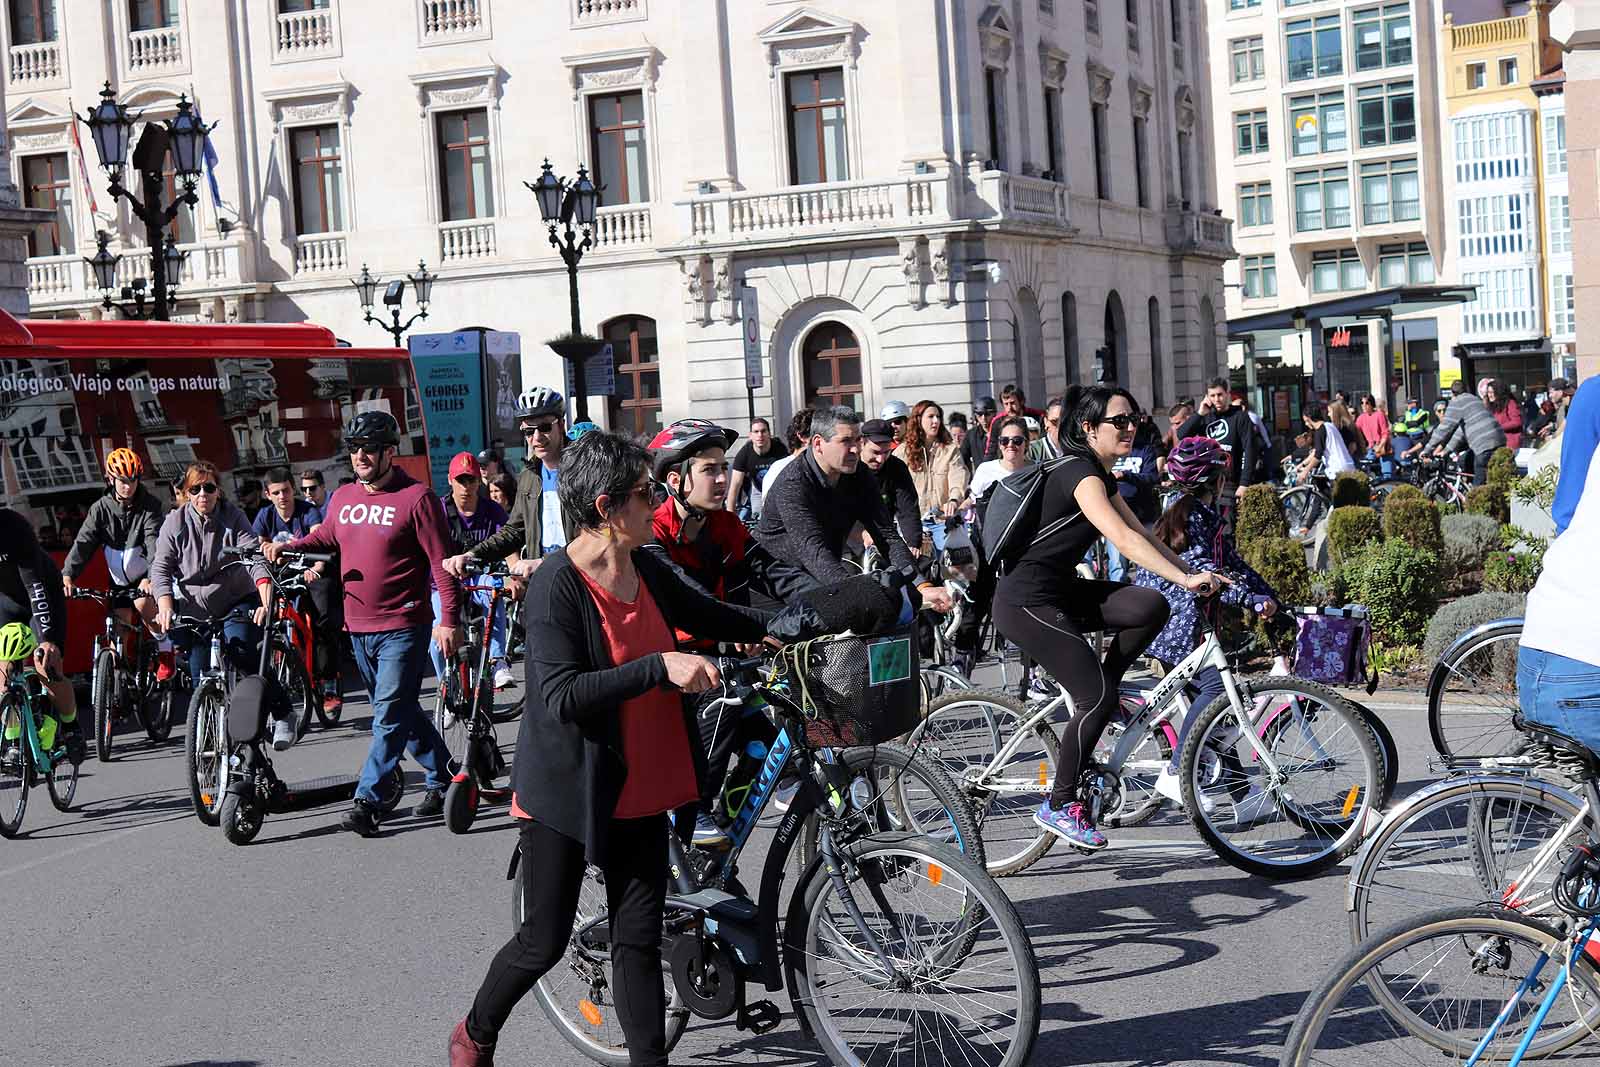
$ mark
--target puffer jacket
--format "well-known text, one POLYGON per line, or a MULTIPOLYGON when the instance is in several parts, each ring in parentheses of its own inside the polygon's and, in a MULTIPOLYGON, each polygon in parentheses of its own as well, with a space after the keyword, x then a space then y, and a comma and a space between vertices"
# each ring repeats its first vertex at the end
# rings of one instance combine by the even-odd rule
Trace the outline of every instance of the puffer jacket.
POLYGON ((932 510, 942 510, 946 502, 954 499, 959 502, 966 494, 969 475, 954 443, 923 446, 922 468, 918 470, 911 462, 909 444, 903 443, 894 449, 893 454, 906 464, 917 492, 920 513, 925 514, 932 510))

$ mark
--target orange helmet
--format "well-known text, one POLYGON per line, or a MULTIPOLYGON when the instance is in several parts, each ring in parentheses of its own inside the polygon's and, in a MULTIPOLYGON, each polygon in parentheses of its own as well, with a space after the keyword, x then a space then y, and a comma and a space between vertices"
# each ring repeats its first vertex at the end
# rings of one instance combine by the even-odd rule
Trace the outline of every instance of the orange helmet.
POLYGON ((144 466, 138 454, 127 448, 117 448, 110 453, 106 461, 106 470, 109 477, 129 479, 141 477, 144 473, 144 466))

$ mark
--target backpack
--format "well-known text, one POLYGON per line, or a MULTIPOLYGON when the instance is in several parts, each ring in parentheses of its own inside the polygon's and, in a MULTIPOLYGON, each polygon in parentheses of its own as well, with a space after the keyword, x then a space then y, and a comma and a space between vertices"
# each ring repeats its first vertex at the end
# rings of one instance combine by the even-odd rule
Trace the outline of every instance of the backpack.
POLYGON ((999 574, 1004 574, 1018 562, 1029 548, 1063 529, 1077 515, 1067 516, 1042 531, 1039 527, 1042 509, 1043 491, 1049 474, 1072 457, 1064 456, 1025 468, 998 481, 986 496, 981 531, 981 544, 986 562, 999 574))

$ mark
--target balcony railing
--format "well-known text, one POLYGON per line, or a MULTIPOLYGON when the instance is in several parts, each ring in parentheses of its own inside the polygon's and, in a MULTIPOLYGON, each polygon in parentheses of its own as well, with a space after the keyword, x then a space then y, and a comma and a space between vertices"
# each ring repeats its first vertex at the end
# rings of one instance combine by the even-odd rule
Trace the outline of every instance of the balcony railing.
POLYGON ((1066 229, 1072 226, 1069 187, 1053 180, 990 170, 979 176, 978 183, 979 195, 991 211, 1005 219, 1066 229))
POLYGON ((828 183, 794 187, 768 193, 748 192, 713 194, 678 203, 683 230, 693 242, 749 241, 779 236, 801 236, 859 232, 949 217, 948 181, 944 176, 931 174, 890 180, 828 183))
POLYGON ((638 20, 645 18, 645 0, 568 0, 572 7, 572 27, 638 20))
POLYGON ((1527 39, 1533 27, 1531 14, 1491 20, 1450 27, 1453 49, 1463 49, 1517 43, 1527 39))
POLYGON ((156 73, 182 64, 183 59, 181 26, 176 24, 152 29, 131 31, 128 37, 128 72, 135 74, 156 73))
POLYGON ((35 300, 48 300, 81 291, 84 286, 85 265, 82 257, 75 255, 32 257, 27 260, 28 286, 30 297, 35 300))
POLYGON ((1176 249, 1186 252, 1197 252, 1230 257, 1234 254, 1232 239, 1233 221, 1227 218, 1216 214, 1176 210, 1168 214, 1168 242, 1176 249))
POLYGON ((1349 207, 1330 207, 1330 208, 1311 210, 1297 210, 1295 214, 1297 232, 1319 231, 1317 230, 1344 228, 1350 225, 1351 213, 1349 207))
POLYGON ((296 246, 294 273, 296 277, 331 273, 345 270, 347 266, 347 237, 343 234, 313 234, 296 237, 296 246))
POLYGON ((649 204, 628 204, 599 208, 597 212, 593 233, 595 250, 602 251, 650 247, 653 243, 653 231, 651 211, 649 204))
POLYGON ((274 45, 276 59, 292 60, 323 55, 337 50, 337 28, 335 12, 330 8, 304 11, 278 12, 276 16, 274 45))
POLYGON ((484 32, 483 0, 419 0, 419 15, 421 22, 421 34, 424 42, 432 43, 459 38, 469 38, 484 32))
MULTIPOLYGON (((64 255, 45 257, 30 257, 26 262, 30 298, 34 303, 55 305, 98 302, 102 296, 82 256, 64 255)), ((178 296, 181 301, 186 294, 184 289, 209 288, 237 284, 242 278, 239 245, 233 242, 219 243, 198 242, 179 245, 179 251, 186 253, 180 274, 178 296)), ((146 293, 149 294, 150 258, 147 248, 119 249, 120 258, 114 275, 117 287, 131 286, 136 278, 146 278, 146 293)))
POLYGON ((41 43, 12 45, 9 50, 8 79, 12 86, 25 89, 38 84, 59 79, 62 74, 61 44, 55 40, 41 43))
POLYGON ((493 258, 497 253, 496 229, 494 221, 478 220, 459 221, 440 224, 440 260, 446 267, 469 261, 493 258))
POLYGON ((1420 217, 1420 201, 1415 199, 1363 204, 1363 222, 1367 225, 1382 225, 1392 223, 1417 221, 1420 217))

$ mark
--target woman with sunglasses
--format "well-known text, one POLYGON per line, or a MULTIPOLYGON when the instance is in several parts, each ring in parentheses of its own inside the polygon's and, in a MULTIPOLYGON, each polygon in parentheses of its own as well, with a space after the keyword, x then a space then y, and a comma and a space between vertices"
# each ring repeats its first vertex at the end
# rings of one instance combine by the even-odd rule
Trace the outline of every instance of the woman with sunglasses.
POLYGON ((999 458, 981 463, 973 474, 970 485, 970 493, 974 501, 982 501, 994 485, 1006 477, 1023 469, 1029 465, 1027 457, 1029 442, 1024 416, 1003 416, 995 428, 999 458))
MULTIPOLYGON (((1066 458, 1050 471, 1043 486, 1038 535, 1000 581, 992 605, 997 630, 1043 667, 1071 695, 1075 711, 1062 733, 1053 791, 1034 816, 1042 827, 1087 852, 1108 844, 1077 797, 1080 770, 1116 704, 1123 674, 1168 621, 1168 602, 1156 590, 1079 577, 1076 567, 1095 538, 1105 537, 1130 561, 1202 596, 1220 587, 1225 580, 1207 571, 1192 572, 1182 559, 1145 530, 1118 489, 1111 468, 1131 451, 1139 420, 1127 391, 1097 386, 1069 390, 1061 436, 1066 458), (1116 632, 1103 662, 1084 634, 1096 631, 1116 632)), ((1019 429, 1005 428, 1001 435, 1017 435, 1019 429)))

